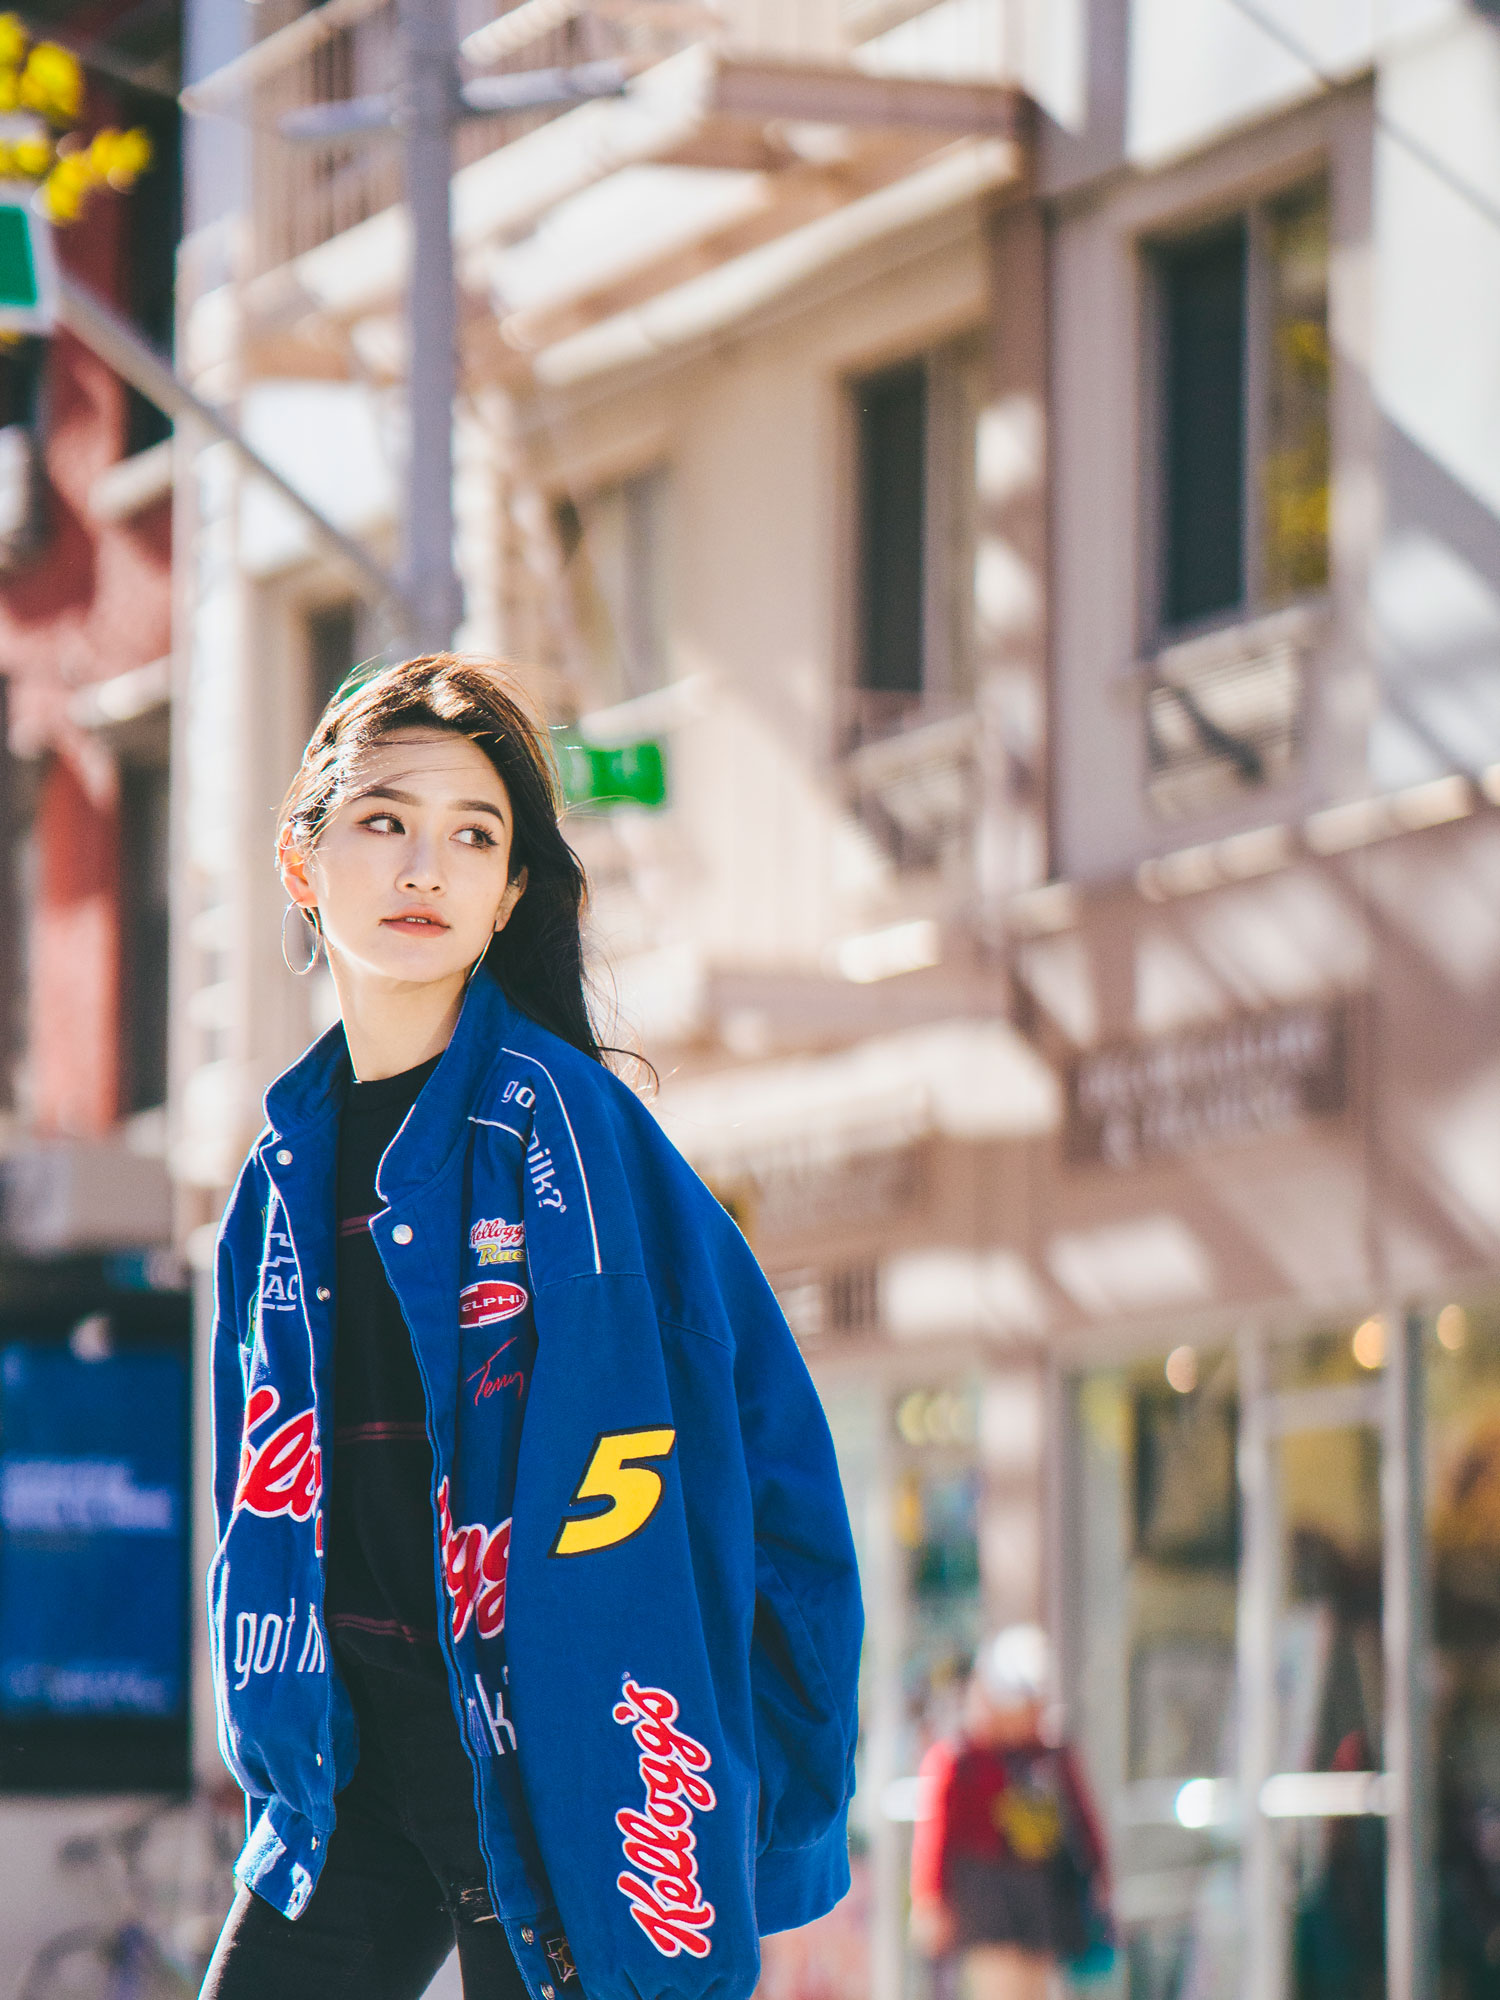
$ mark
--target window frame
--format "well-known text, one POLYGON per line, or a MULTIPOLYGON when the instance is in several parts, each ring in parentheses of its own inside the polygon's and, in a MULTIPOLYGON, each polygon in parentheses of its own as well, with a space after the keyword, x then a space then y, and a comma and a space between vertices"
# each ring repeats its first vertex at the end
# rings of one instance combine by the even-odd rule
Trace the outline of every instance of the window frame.
MULTIPOLYGON (((1330 530, 1327 579, 1321 586, 1270 604, 1265 599, 1265 501, 1262 472, 1269 433, 1271 271, 1269 241, 1272 211, 1320 185, 1324 188, 1330 217, 1329 321, 1334 309, 1333 261, 1337 163, 1327 149, 1304 157, 1267 184, 1238 189, 1221 200, 1143 229, 1134 244, 1140 272, 1139 501, 1141 576, 1138 652, 1147 661, 1168 646, 1293 610, 1326 604, 1334 590, 1334 541, 1330 530), (1239 604, 1177 623, 1166 618, 1168 542, 1166 515, 1168 466, 1165 446, 1167 339, 1162 263, 1173 252, 1243 222, 1246 242, 1241 562, 1243 588, 1239 604)), ((1330 485, 1336 481, 1339 386, 1336 361, 1330 373, 1330 485)))
POLYGON ((847 443, 845 470, 853 500, 848 519, 843 569, 846 645, 844 749, 849 751, 970 710, 975 697, 976 637, 974 561, 979 508, 976 457, 979 416, 984 406, 989 328, 981 322, 846 372, 839 383, 847 443), (924 381, 921 655, 919 685, 914 691, 870 687, 864 683, 864 480, 860 396, 866 386, 920 367, 924 381))

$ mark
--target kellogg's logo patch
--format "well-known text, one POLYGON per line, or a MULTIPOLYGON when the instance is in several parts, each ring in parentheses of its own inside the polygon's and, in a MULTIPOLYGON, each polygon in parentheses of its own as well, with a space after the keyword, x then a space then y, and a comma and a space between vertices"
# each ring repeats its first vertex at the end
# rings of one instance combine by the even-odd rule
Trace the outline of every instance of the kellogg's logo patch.
POLYGON ((713 1925, 717 1911, 702 1895, 693 1827, 695 1813, 713 1811, 717 1796, 704 1774, 711 1768, 710 1752, 678 1725, 679 1703, 666 1689, 640 1685, 627 1677, 612 1712, 614 1721, 629 1728, 639 1751, 638 1771, 645 1790, 644 1812, 625 1807, 614 1815, 629 1867, 617 1876, 617 1887, 629 1903, 632 1916, 659 1953, 670 1958, 684 1952, 699 1959, 709 1955, 712 1943, 704 1933, 713 1925))
POLYGON ((498 1218, 477 1221, 470 1232, 470 1245, 478 1254, 481 1265, 501 1264, 524 1261, 525 1228, 522 1223, 511 1223, 498 1218))
POLYGON ((529 1302, 529 1295, 520 1285, 506 1280, 480 1280, 464 1288, 460 1293, 459 1320, 461 1330, 470 1330, 510 1319, 522 1312, 529 1302))

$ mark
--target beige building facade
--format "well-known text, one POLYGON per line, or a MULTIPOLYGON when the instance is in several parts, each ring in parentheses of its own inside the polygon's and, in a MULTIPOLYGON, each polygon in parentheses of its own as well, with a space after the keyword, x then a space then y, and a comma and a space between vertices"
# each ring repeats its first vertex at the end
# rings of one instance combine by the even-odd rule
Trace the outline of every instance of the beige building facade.
MULTIPOLYGON (((1444 0, 1365 10, 986 0, 729 8, 723 31, 646 7, 536 11, 463 22, 491 68, 628 54, 637 73, 622 98, 464 132, 453 196, 463 300, 457 495, 466 646, 517 661, 570 758, 620 772, 661 751, 661 803, 577 806, 569 828, 590 873, 601 1007, 656 1067, 661 1121, 747 1230, 823 1390, 842 1456, 869 1600, 855 1895, 825 1928, 767 1952, 766 1991, 895 1997, 926 1977, 905 1943, 904 1874, 924 1744, 953 1721, 963 1667, 987 1629, 1040 1616, 1117 1859, 1121 1995, 1427 1992, 1485 1990, 1490 1713, 1489 1400, 1500 1377, 1500 1144, 1495 1109, 1500 494, 1486 343, 1500 307, 1500 243, 1484 191, 1500 135, 1484 92, 1500 61, 1494 24, 1444 0), (1438 1745, 1479 1773, 1467 1792, 1439 1779, 1438 1745), (1431 1894, 1440 1846, 1462 1893, 1431 1894), (1386 1921, 1340 1931, 1348 1901, 1386 1921)), ((273 808, 322 700, 389 636, 343 574, 225 453, 180 443, 172 1139, 183 1238, 201 1253, 270 1079, 332 1015, 328 986, 282 969, 273 808)), ((234 403, 249 437, 345 531, 390 555, 399 487, 404 243, 390 161, 276 142, 276 116, 380 82, 391 10, 347 5, 328 34, 264 6, 264 39, 195 85, 201 107, 254 112, 183 257, 182 350, 200 393, 234 403)))

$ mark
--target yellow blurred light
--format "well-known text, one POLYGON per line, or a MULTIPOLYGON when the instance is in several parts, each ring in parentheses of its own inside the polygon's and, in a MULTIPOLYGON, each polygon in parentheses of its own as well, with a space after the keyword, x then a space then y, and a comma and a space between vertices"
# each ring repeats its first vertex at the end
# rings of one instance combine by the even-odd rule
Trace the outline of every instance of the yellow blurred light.
POLYGON ((1168 1384, 1179 1394, 1188 1394, 1197 1387, 1198 1369, 1196 1352, 1191 1346, 1183 1345, 1172 1350, 1165 1363, 1165 1373, 1168 1384))
POLYGON ((28 178, 41 179, 48 173, 52 163, 52 149, 48 140, 37 138, 24 138, 16 142, 13 149, 13 159, 17 172, 28 178))
POLYGON ((0 64, 14 67, 19 65, 25 54, 27 37, 25 27, 14 13, 0 14, 0 64))
POLYGON ((1455 1303, 1450 1303, 1437 1314, 1435 1329, 1439 1343, 1449 1352, 1459 1352, 1466 1343, 1468 1332, 1467 1316, 1463 1308, 1455 1303))
POLYGON ((899 1481, 894 1492, 893 1525, 896 1538, 901 1546, 911 1549, 919 1546, 924 1536, 924 1516, 921 1498, 916 1480, 909 1475, 899 1481))
POLYGON ((72 52, 56 44, 43 42, 32 47, 20 80, 20 103, 59 124, 73 123, 79 115, 83 99, 83 78, 80 64, 72 52))
POLYGON ((927 1419, 927 1395, 919 1390, 910 1393, 901 1401, 896 1412, 896 1422, 898 1430, 906 1442, 915 1445, 925 1444, 928 1440, 927 1419))
POLYGON ((1386 1358, 1386 1335, 1383 1319, 1372 1316, 1357 1327, 1352 1337, 1351 1346, 1353 1357, 1359 1366, 1367 1370, 1376 1370, 1383 1366, 1386 1358))

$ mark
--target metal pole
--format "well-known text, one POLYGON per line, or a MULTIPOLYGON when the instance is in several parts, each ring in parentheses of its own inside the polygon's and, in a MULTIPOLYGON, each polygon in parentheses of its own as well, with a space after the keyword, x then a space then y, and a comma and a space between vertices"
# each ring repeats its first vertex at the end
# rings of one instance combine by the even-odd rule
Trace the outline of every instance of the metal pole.
POLYGON ((455 281, 451 225, 452 132, 459 113, 453 0, 397 0, 402 69, 400 113, 411 238, 410 276, 407 308, 409 437, 403 561, 403 594, 412 610, 413 641, 430 651, 449 647, 461 614, 461 595, 454 559, 452 416, 457 386, 455 281))
POLYGON ((1386 1373, 1387 1412, 1382 1460, 1384 1517, 1383 1614, 1386 1687, 1384 1767, 1394 1795, 1387 1821, 1386 1914, 1387 1992, 1391 2000, 1431 2000, 1437 1989, 1433 1769, 1427 1684, 1431 1627, 1428 1589, 1424 1501, 1424 1428, 1423 1319, 1421 1313, 1395 1310, 1386 1320, 1391 1351, 1386 1373))
POLYGON ((1246 2000, 1285 2000, 1287 1951, 1278 1829, 1260 1810, 1260 1790, 1277 1765, 1279 1727, 1276 1664, 1276 1629, 1280 1595, 1280 1527, 1274 1447, 1268 1422, 1269 1371, 1265 1335, 1258 1326, 1246 1326, 1238 1339, 1240 1414, 1238 1466, 1242 1513, 1237 1652, 1245 1969, 1242 1991, 1246 2000))
POLYGON ((384 608, 395 623, 405 627, 411 618, 392 579, 363 546, 337 528, 249 444, 222 412, 206 402, 177 377, 170 362, 151 347, 129 323, 69 272, 58 272, 58 318, 60 323, 122 378, 178 423, 197 425, 214 438, 230 445, 244 463, 298 514, 328 554, 349 574, 356 587, 384 608))

